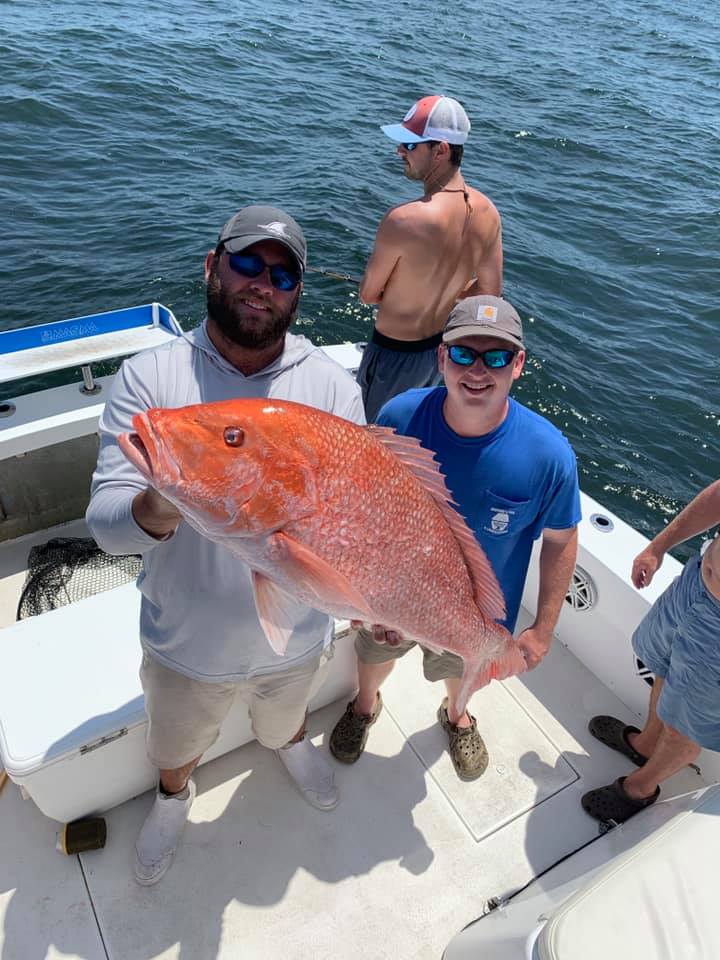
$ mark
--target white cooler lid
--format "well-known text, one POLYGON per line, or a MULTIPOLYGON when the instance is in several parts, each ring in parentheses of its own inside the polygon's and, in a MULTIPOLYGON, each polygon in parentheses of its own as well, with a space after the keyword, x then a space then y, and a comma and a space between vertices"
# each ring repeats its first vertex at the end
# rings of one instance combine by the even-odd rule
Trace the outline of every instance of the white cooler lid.
POLYGON ((591 883, 574 894, 555 912, 543 930, 537 944, 539 960, 606 960, 610 957, 650 960, 667 957, 689 960, 706 960, 720 957, 720 918, 717 905, 718 869, 720 862, 720 790, 710 789, 695 809, 673 820, 609 865, 591 883))
POLYGON ((20 621, 0 631, 0 752, 3 764, 11 776, 26 775, 65 756, 144 719, 144 701, 138 673, 141 659, 139 636, 140 594, 134 582, 40 615, 20 621))

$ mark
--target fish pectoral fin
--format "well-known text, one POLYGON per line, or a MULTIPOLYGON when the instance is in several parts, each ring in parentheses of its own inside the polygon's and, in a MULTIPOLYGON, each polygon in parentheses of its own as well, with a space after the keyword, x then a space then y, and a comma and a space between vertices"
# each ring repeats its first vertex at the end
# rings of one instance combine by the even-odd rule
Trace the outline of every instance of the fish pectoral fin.
POLYGON ((427 649, 436 654, 440 655, 447 651, 441 647, 432 643, 432 641, 428 642, 427 638, 423 638, 422 640, 417 642, 421 643, 422 647, 427 649))
POLYGON ((348 610, 348 616, 353 611, 360 616, 355 619, 367 619, 373 616, 365 598, 350 582, 345 576, 312 551, 286 534, 279 532, 273 536, 273 544, 277 551, 274 558, 286 576, 294 580, 314 594, 322 604, 321 609, 328 604, 348 610))
POLYGON ((297 602, 280 587, 262 573, 253 570, 252 577, 256 607, 260 623, 271 647, 280 656, 284 655, 294 626, 294 622, 290 614, 291 608, 297 609, 297 602))

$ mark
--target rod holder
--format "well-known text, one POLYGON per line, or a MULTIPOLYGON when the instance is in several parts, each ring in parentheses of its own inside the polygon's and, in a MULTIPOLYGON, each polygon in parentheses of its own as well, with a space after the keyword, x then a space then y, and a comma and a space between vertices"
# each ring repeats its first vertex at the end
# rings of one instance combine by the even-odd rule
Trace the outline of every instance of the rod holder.
POLYGON ((102 387, 95 383, 90 365, 83 365, 81 368, 83 379, 83 385, 79 387, 79 391, 83 394, 89 396, 96 395, 101 391, 102 387))

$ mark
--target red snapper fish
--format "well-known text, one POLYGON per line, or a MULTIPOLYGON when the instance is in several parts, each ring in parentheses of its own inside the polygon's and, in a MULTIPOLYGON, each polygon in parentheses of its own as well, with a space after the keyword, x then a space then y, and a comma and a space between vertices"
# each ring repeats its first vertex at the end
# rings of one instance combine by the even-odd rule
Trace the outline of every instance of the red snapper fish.
POLYGON ((525 671, 525 658, 507 630, 493 621, 505 617, 505 600, 488 560, 463 518, 455 509, 436 460, 415 440, 378 426, 363 427, 317 409, 287 400, 239 399, 174 409, 154 408, 133 418, 134 433, 119 436, 120 448, 153 487, 177 506, 187 521, 204 536, 229 548, 251 568, 258 618, 274 651, 283 654, 292 629, 291 611, 295 600, 338 618, 381 624, 431 649, 452 651, 464 660, 463 681, 457 707, 462 710, 473 692, 488 682, 525 671))

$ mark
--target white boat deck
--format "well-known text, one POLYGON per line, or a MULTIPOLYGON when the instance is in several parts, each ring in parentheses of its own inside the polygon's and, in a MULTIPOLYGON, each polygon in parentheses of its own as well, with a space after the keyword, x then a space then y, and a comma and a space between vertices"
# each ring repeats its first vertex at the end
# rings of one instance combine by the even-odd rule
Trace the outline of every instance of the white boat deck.
MULTIPOLYGON (((108 840, 105 849, 67 858, 54 850, 56 827, 10 782, 0 794, 0 955, 3 960, 32 960, 45 957, 121 960, 233 958, 438 960, 452 936, 481 913, 486 900, 516 890, 545 868, 598 834, 598 825, 580 809, 580 794, 631 770, 629 762, 596 742, 587 732, 587 720, 595 713, 612 713, 634 721, 631 712, 571 653, 559 643, 535 672, 480 690, 471 701, 490 754, 490 767, 481 779, 468 785, 456 779, 435 714, 443 691, 423 680, 419 655, 411 654, 399 663, 383 689, 385 709, 372 730, 365 754, 355 766, 335 765, 341 800, 335 811, 324 814, 308 806, 297 793, 276 757, 253 742, 204 765, 195 774, 199 792, 174 865, 157 887, 140 888, 131 877, 132 845, 152 799, 149 792, 106 813, 108 840)), ((5 623, 14 617, 13 601, 22 579, 22 550, 9 545, 0 549, 0 605, 5 623)), ((310 716, 309 732, 322 749, 345 703, 335 703, 310 716)), ((689 767, 668 783, 664 797, 704 787, 706 781, 689 767)), ((77 535, 79 528, 65 527, 55 534, 77 535)))

